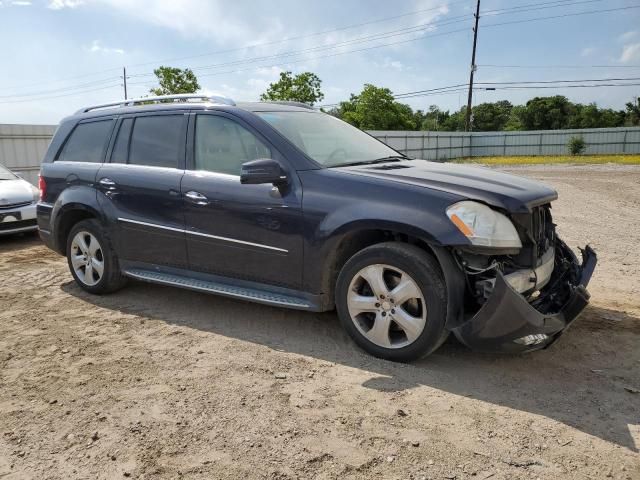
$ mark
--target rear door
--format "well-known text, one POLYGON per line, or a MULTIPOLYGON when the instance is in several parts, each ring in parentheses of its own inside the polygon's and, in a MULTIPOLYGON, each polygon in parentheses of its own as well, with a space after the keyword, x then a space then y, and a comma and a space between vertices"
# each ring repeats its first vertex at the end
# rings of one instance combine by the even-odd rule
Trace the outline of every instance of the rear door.
POLYGON ((182 182, 182 191, 185 203, 185 216, 188 255, 192 270, 204 272, 291 288, 300 288, 302 271, 302 253, 301 186, 294 171, 289 169, 289 186, 279 189, 270 184, 242 185, 239 176, 242 163, 265 157, 274 158, 286 167, 286 159, 258 132, 232 115, 213 113, 192 114, 189 135, 188 169, 182 182))
POLYGON ((124 116, 118 122, 116 137, 109 150, 110 162, 104 164, 98 173, 96 183, 100 192, 98 196, 104 211, 112 221, 114 238, 119 255, 126 260, 183 268, 187 268, 186 246, 184 228, 183 203, 180 192, 180 183, 184 174, 187 116, 184 112, 154 113, 124 116))

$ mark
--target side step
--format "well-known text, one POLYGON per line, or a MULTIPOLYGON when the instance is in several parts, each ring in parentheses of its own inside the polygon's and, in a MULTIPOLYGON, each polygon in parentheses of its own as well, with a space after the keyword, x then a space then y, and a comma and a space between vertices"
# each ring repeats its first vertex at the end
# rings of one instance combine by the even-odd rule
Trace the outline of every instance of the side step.
POLYGON ((312 309, 310 304, 306 299, 280 294, 258 289, 231 285, 219 282, 191 278, 179 275, 158 272, 136 268, 128 269, 123 272, 126 276, 139 280, 160 284, 173 286, 247 300, 260 303, 298 309, 312 309))

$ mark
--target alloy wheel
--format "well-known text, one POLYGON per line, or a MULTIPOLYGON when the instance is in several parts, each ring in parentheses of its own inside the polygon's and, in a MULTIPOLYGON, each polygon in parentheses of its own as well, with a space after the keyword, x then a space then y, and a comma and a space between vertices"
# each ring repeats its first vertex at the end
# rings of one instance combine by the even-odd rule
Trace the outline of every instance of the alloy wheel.
POLYGON ((347 305, 351 319, 357 328, 367 340, 381 347, 394 349, 404 347, 411 344, 418 338, 425 328, 427 319, 427 309, 424 297, 415 280, 407 273, 396 267, 383 264, 373 264, 362 269, 352 278, 347 296, 347 305))
POLYGON ((71 244, 70 259, 73 268, 77 278, 84 284, 88 286, 95 286, 101 279, 104 272, 104 258, 102 248, 96 237, 92 234, 86 231, 79 231, 74 237, 71 244))

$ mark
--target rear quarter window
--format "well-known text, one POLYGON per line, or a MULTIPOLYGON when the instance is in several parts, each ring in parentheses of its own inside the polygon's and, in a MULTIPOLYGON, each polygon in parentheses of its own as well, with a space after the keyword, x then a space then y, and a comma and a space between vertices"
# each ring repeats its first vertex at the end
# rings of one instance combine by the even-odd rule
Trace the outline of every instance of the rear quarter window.
POLYGON ((78 124, 73 130, 56 160, 59 161, 82 162, 99 163, 103 161, 106 148, 113 124, 113 119, 78 124))

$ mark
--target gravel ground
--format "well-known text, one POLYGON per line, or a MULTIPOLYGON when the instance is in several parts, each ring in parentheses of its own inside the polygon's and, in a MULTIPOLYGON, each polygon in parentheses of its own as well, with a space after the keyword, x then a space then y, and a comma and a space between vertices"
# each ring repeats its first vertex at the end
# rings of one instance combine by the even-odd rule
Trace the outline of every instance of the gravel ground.
POLYGON ((64 259, 45 249, 34 236, 0 238, 0 479, 143 478, 235 479, 239 478, 298 479, 370 478, 411 479, 640 479, 640 301, 640 268, 636 256, 640 242, 640 167, 596 166, 592 167, 520 167, 511 171, 548 182, 561 192, 553 210, 561 234, 572 247, 589 242, 598 250, 600 263, 590 287, 593 302, 561 340, 547 350, 524 356, 502 356, 473 353, 451 340, 429 358, 406 366, 378 360, 359 352, 340 329, 335 315, 289 311, 133 281, 117 294, 101 297, 87 295, 73 283, 64 259))

